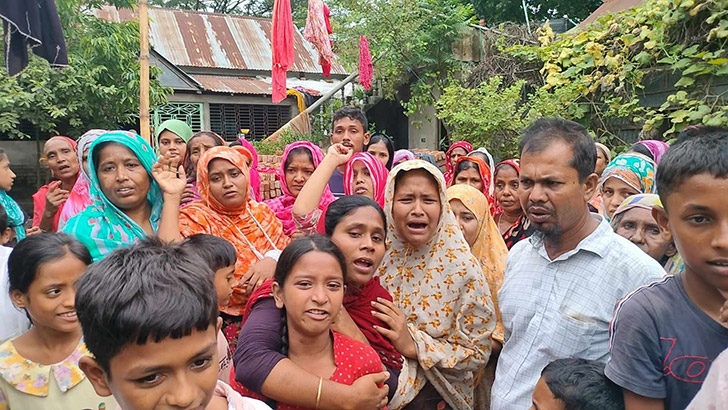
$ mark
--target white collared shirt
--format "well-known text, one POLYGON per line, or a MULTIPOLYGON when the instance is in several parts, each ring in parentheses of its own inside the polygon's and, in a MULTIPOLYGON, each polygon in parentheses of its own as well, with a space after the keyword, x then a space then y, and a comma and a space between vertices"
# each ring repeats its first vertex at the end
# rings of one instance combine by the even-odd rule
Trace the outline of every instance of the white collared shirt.
POLYGON ((633 244, 615 233, 607 222, 598 214, 591 215, 600 221, 597 228, 579 243, 576 248, 551 260, 548 255, 541 236, 537 234, 516 244, 509 253, 503 285, 498 295, 505 331, 505 343, 499 358, 495 382, 492 391, 491 410, 524 410, 530 408, 532 392, 544 367, 554 360, 571 357, 605 361, 608 353, 609 325, 618 301, 634 289, 665 276, 665 271, 656 261, 633 244))

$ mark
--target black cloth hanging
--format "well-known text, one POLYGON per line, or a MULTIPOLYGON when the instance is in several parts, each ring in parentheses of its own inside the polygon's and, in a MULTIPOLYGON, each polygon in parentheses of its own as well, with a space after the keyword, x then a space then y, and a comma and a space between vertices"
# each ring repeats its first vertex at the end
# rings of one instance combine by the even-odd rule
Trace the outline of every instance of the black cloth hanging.
POLYGON ((3 20, 6 69, 9 75, 13 76, 25 69, 29 62, 28 45, 32 48, 33 53, 45 59, 54 67, 68 66, 68 56, 60 20, 54 0, 1 0, 0 5, 0 16, 3 20))

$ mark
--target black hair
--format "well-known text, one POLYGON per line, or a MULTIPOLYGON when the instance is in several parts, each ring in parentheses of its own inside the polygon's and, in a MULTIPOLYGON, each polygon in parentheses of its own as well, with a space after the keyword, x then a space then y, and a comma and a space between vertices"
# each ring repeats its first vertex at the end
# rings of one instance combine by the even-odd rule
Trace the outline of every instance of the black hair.
POLYGON ((328 237, 332 236, 335 229, 342 219, 360 208, 369 206, 373 208, 378 212, 386 232, 387 227, 386 216, 379 204, 370 198, 358 195, 351 195, 345 196, 331 203, 326 210, 325 219, 325 230, 328 237))
POLYGON ((635 152, 643 155, 654 161, 654 157, 652 152, 644 145, 643 144, 635 143, 628 150, 628 152, 635 152))
POLYGON ((4 234, 5 232, 9 227, 9 220, 8 215, 3 205, 1 203, 0 206, 0 235, 4 234))
POLYGON ((519 144, 519 153, 538 153, 544 151, 554 140, 559 139, 571 146, 573 153, 569 165, 577 170, 580 183, 585 181, 594 171, 596 166, 596 147, 594 140, 583 126, 575 122, 558 118, 542 118, 535 121, 524 131, 519 144))
POLYGON ((190 335, 194 330, 204 331, 218 322, 218 302, 210 270, 198 258, 174 244, 166 244, 153 237, 149 237, 134 245, 116 250, 100 261, 92 265, 77 282, 76 311, 83 330, 85 344, 109 377, 110 361, 127 345, 134 343, 142 345, 151 341, 158 342, 169 337, 177 339, 190 335))
POLYGON ((371 136, 369 144, 365 147, 364 151, 368 151, 369 147, 380 142, 384 144, 389 154, 389 158, 386 167, 389 170, 391 170, 393 161, 394 152, 394 148, 392 140, 386 135, 382 133, 376 133, 371 136))
POLYGON ((486 164, 489 163, 490 159, 488 156, 488 155, 481 151, 477 151, 477 150, 469 153, 467 156, 472 157, 478 157, 486 162, 486 164))
POLYGON ((363 131, 365 134, 368 130, 368 121, 366 117, 362 111, 358 108, 353 106, 346 106, 336 111, 333 116, 332 123, 332 128, 335 126, 336 122, 344 118, 348 118, 352 120, 359 121, 363 127, 363 131))
POLYGON ((497 165, 496 166, 493 175, 494 179, 495 179, 499 171, 505 167, 507 167, 513 169, 517 174, 518 175, 520 174, 519 170, 515 168, 512 164, 506 163, 501 163, 497 165))
POLYGON ((5 150, 1 148, 0 149, 0 161, 2 161, 4 159, 8 158, 8 156, 5 150))
POLYGON ((40 233, 26 237, 18 243, 8 258, 9 291, 16 290, 25 294, 36 277, 40 266, 46 263, 63 258, 68 255, 72 255, 87 265, 92 264, 92 258, 87 247, 70 235, 63 233, 40 233))
POLYGON ((478 163, 477 163, 473 161, 464 160, 459 162, 455 171, 453 175, 453 181, 454 181, 458 174, 463 171, 470 169, 475 169, 478 173, 479 176, 480 174, 480 169, 478 163))
MULTIPOLYGON (((346 280, 346 261, 344 256, 338 247, 328 237, 318 234, 314 234, 310 236, 297 239, 291 242, 283 251, 280 256, 275 270, 274 279, 277 284, 282 288, 288 276, 299 259, 308 253, 316 251, 326 253, 334 257, 337 261, 341 269, 342 275, 342 279, 346 280)), ((287 355, 288 349, 287 319, 285 311, 281 318, 282 350, 282 354, 287 355)))
POLYGON ((290 151, 283 165, 283 169, 286 170, 295 155, 299 155, 303 154, 307 155, 308 158, 312 165, 314 164, 312 152, 307 148, 302 146, 293 149, 290 151))
POLYGON ((608 379, 604 373, 604 364, 594 360, 588 360, 576 358, 554 360, 543 369, 541 375, 553 396, 563 402, 565 410, 624 410, 624 402, 621 388, 608 379))
POLYGON ((677 143, 670 147, 661 159, 659 166, 657 167, 656 180, 659 195, 663 206, 667 207, 667 197, 676 191, 683 182, 693 176, 700 174, 707 173, 716 178, 728 178, 728 155, 728 129, 715 127, 699 127, 680 135, 677 143))
POLYGON ((96 172, 98 175, 98 168, 100 164, 100 155, 102 150, 111 144, 112 144, 116 143, 112 141, 105 141, 95 146, 93 150, 90 154, 91 154, 92 161, 96 172))
POLYGON ((234 265, 237 260, 237 255, 234 246, 227 240, 213 235, 205 234, 195 234, 186 238, 180 243, 180 247, 184 250, 201 258, 213 273, 221 269, 234 265))

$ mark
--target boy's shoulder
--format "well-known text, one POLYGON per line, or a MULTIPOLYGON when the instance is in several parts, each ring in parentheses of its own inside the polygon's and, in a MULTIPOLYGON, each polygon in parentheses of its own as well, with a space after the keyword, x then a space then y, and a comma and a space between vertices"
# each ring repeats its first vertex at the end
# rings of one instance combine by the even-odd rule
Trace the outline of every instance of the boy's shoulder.
POLYGON ((656 318, 664 318, 666 313, 675 314, 675 309, 679 309, 679 302, 685 298, 684 290, 679 276, 666 276, 660 280, 654 281, 644 285, 627 294, 623 299, 619 301, 616 310, 615 317, 618 318, 625 316, 646 315, 656 318))

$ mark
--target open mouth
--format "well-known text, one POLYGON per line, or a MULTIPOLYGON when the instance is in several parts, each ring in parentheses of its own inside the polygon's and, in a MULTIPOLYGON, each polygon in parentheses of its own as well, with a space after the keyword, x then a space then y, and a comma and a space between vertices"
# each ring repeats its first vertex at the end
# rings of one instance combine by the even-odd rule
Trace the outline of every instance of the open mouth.
POLYGON ((327 311, 319 309, 309 309, 304 312, 308 315, 308 316, 316 320, 324 320, 328 318, 329 314, 327 311))
POLYGON ((532 207, 528 209, 528 213, 529 219, 533 222, 544 222, 551 214, 549 211, 543 208, 532 207))
POLYGON ((352 143, 348 141, 344 141, 343 143, 342 141, 342 145, 348 148, 352 148, 354 147, 352 143))
POLYGON ((715 261, 711 261, 707 263, 714 266, 723 267, 728 267, 728 260, 717 260, 715 261))
POLYGON ((407 224, 408 229, 413 232, 416 233, 422 233, 427 229, 428 225, 427 223, 423 222, 411 222, 407 224))
POLYGON ((58 168, 59 172, 62 172, 67 170, 70 169, 70 165, 62 165, 58 168))
POLYGON ((359 270, 364 271, 369 271, 373 267, 374 263, 372 259, 361 257, 363 258, 358 258, 351 263, 359 270))
POLYGON ((58 315, 58 316, 67 320, 76 320, 77 318, 76 311, 69 311, 71 312, 66 312, 59 314, 58 315))

